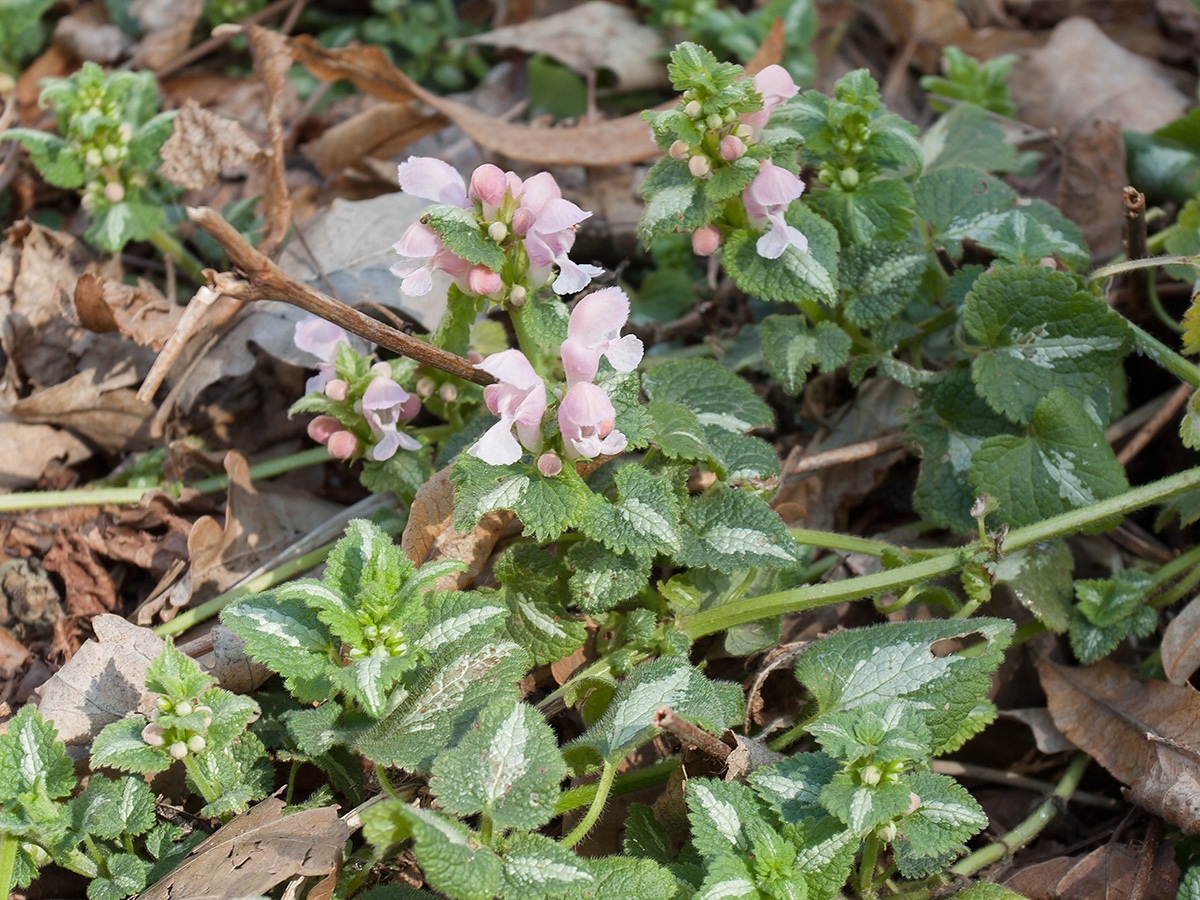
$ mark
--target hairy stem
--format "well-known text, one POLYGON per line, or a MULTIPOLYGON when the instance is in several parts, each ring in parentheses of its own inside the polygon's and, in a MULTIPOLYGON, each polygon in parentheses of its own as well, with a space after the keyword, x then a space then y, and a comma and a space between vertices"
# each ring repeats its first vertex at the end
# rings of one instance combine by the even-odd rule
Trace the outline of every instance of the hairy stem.
MULTIPOLYGON (((678 758, 664 758, 647 767, 619 775, 614 780, 609 793, 610 797, 620 796, 666 783, 671 774, 679 765, 678 758)), ((555 805, 555 814, 557 815, 592 804, 598 792, 599 782, 579 786, 563 791, 555 805)))
POLYGON ((583 839, 599 819, 612 787, 616 772, 615 764, 606 760, 596 787, 596 792, 586 814, 576 826, 562 841, 563 847, 572 848, 583 839))
POLYGON ((858 892, 861 897, 868 897, 872 895, 872 889, 879 848, 879 840, 873 830, 865 839, 858 874, 858 892))
POLYGON ((205 284, 204 265, 186 249, 174 234, 163 229, 159 229, 150 235, 149 242, 166 256, 170 256, 179 267, 197 284, 205 284))
POLYGON ((213 787, 199 767, 194 756, 189 752, 183 759, 185 768, 203 797, 206 803, 213 803, 221 797, 221 792, 213 787))
POLYGON ((1155 338, 1135 324, 1126 320, 1126 325, 1132 335, 1135 348, 1157 364, 1166 369, 1182 381, 1200 389, 1200 368, 1155 338))
POLYGON ((0 837, 0 892, 0 896, 9 897, 12 891, 15 863, 19 846, 19 840, 15 835, 7 834, 0 837))

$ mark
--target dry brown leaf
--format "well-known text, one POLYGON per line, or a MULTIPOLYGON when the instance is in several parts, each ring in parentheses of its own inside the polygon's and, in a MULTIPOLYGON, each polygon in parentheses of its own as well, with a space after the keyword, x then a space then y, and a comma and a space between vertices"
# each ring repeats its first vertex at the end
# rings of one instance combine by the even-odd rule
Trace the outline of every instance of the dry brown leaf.
POLYGON ((753 56, 745 65, 745 72, 749 75, 753 76, 768 66, 781 63, 785 47, 785 31, 784 22, 781 17, 777 17, 772 23, 767 34, 753 56))
POLYGON ((417 492, 410 508, 408 521, 401 538, 400 547, 418 567, 429 560, 454 559, 467 563, 467 570, 442 576, 435 584, 437 589, 454 590, 465 588, 483 569, 503 531, 516 517, 509 511, 493 511, 483 516, 471 532, 464 534, 454 530, 452 523, 454 511, 454 484, 450 477, 450 466, 437 471, 417 492))
POLYGON ((727 742, 732 741, 735 746, 725 761, 726 765, 725 781, 740 781, 760 767, 774 763, 786 758, 784 754, 771 750, 766 744, 754 739, 749 739, 727 730, 721 739, 727 742))
POLYGON ((30 654, 24 643, 15 638, 6 628, 0 627, 0 676, 6 677, 11 675, 23 666, 30 654))
POLYGON ((77 530, 63 529, 57 533, 55 544, 43 560, 43 564, 48 571, 57 573, 64 585, 66 610, 74 617, 90 617, 113 610, 117 604, 115 583, 84 538, 77 530))
POLYGON ((297 875, 316 876, 334 872, 340 864, 344 845, 349 836, 349 828, 339 817, 337 806, 302 810, 283 817, 284 802, 270 797, 226 824, 194 849, 184 862, 139 896, 141 900, 198 900, 205 898, 225 900, 263 895, 283 881, 297 875))
POLYGON ((1056 726, 1048 710, 1043 708, 1029 708, 1025 709, 999 710, 999 717, 1013 719, 1027 725, 1033 734, 1036 746, 1040 752, 1048 755, 1077 749, 1074 743, 1068 740, 1056 726))
POLYGON ((96 369, 88 369, 62 382, 12 404, 7 411, 23 421, 65 427, 111 452, 143 448, 148 445, 149 426, 155 408, 138 400, 134 391, 121 387, 110 389, 113 379, 100 380, 96 369))
POLYGON ((1063 214, 1079 226, 1095 260, 1108 260, 1121 252, 1123 247, 1125 211, 1122 190, 1128 182, 1125 164, 1126 153, 1120 127, 1115 120, 1095 119, 1081 125, 1063 147, 1062 169, 1058 187, 1058 204, 1063 214))
POLYGON ((76 311, 82 326, 93 332, 118 331, 138 344, 159 352, 182 315, 183 308, 169 302, 152 282, 140 278, 136 286, 105 278, 93 273, 84 273, 77 281, 73 297, 76 311))
MULTIPOLYGON (((1130 897, 1142 850, 1126 844, 1109 843, 1082 857, 1060 857, 1021 869, 1006 879, 1004 886, 1032 900, 1125 900, 1130 897)), ((1169 841, 1159 845, 1149 880, 1140 896, 1141 900, 1175 900, 1180 872, 1173 858, 1173 848, 1169 841)))
POLYGON ((1185 685, 1200 666, 1200 596, 1191 600, 1165 628, 1161 645, 1162 666, 1169 682, 1176 685, 1185 685))
POLYGON ((154 69, 164 65, 172 60, 188 47, 192 33, 203 11, 205 0, 135 0, 129 6, 129 12, 137 21, 143 37, 132 50, 132 61, 136 68, 154 69))
POLYGON ((291 225, 292 207, 287 184, 282 105, 288 85, 287 74, 293 61, 288 48, 287 38, 278 32, 255 25, 247 25, 246 32, 253 54, 255 71, 265 86, 267 95, 266 112, 270 150, 268 157, 267 179, 262 202, 264 226, 258 245, 259 252, 271 257, 282 244, 291 225))
POLYGON ((154 697, 145 691, 145 675, 150 664, 162 651, 163 641, 150 630, 133 625, 116 615, 103 614, 91 621, 97 639, 87 641, 72 658, 39 689, 38 710, 55 724, 60 738, 69 749, 84 751, 103 727, 124 717, 134 710, 147 715, 153 707, 154 697))
POLYGON ((0 455, 0 492, 17 490, 35 484, 51 461, 57 461, 64 465, 69 466, 89 458, 92 452, 82 441, 67 431, 49 426, 8 420, 0 413, 0 447, 4 447, 4 453, 0 455))
POLYGON ((1065 736, 1100 762, 1112 775, 1128 786, 1127 797, 1191 834, 1200 833, 1200 692, 1157 680, 1136 680, 1118 665, 1106 660, 1085 668, 1069 668, 1047 660, 1038 662, 1038 670, 1054 723, 1065 736))
POLYGON ((900 47, 913 45, 915 57, 924 72, 936 71, 942 49, 948 46, 957 46, 965 53, 979 59, 988 59, 995 56, 1042 45, 1045 36, 1022 29, 983 28, 975 30, 957 5, 937 0, 892 0, 887 3, 875 3, 864 5, 863 12, 872 17, 889 42, 900 47))
POLYGON ((606 68, 614 73, 618 88, 626 91, 663 88, 670 85, 665 65, 659 60, 666 46, 660 31, 641 23, 632 9, 603 0, 592 0, 559 13, 500 28, 464 39, 463 43, 479 44, 522 51, 531 54, 546 54, 579 74, 606 68))
POLYGON ((64 16, 56 23, 52 39, 55 44, 62 47, 79 59, 110 65, 118 61, 132 43, 132 39, 120 28, 109 21, 101 4, 90 3, 64 16))
POLYGON ((202 108, 194 100, 188 99, 176 118, 171 135, 161 148, 162 164, 158 173, 177 185, 189 189, 197 189, 217 183, 223 170, 259 163, 266 154, 246 133, 238 122, 202 108))
POLYGON ((301 35, 288 40, 293 56, 315 75, 326 80, 346 78, 372 96, 397 102, 415 97, 449 118, 477 143, 506 157, 545 166, 556 165, 615 166, 644 160, 659 154, 649 130, 638 114, 596 124, 562 128, 539 128, 506 122, 453 100, 439 96, 422 88, 389 63, 377 47, 346 48, 331 50, 321 47, 312 36, 301 35))
POLYGON ((321 136, 301 146, 300 150, 315 166, 323 176, 356 164, 366 156, 389 159, 414 142, 436 132, 449 123, 443 115, 428 112, 409 102, 386 102, 372 106, 326 130, 321 136))
POLYGON ((250 659, 245 653, 243 640, 223 625, 217 625, 212 628, 213 651, 214 661, 212 668, 212 673, 222 688, 237 693, 249 693, 264 683, 273 673, 266 667, 250 659))

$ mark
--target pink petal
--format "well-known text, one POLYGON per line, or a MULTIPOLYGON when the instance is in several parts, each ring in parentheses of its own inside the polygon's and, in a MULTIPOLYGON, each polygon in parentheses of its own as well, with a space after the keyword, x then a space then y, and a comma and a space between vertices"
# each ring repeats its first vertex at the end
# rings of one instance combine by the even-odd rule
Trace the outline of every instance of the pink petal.
POLYGON ((615 370, 619 372, 630 372, 635 370, 642 359, 644 354, 644 346, 640 339, 633 335, 625 335, 619 339, 608 343, 604 353, 615 370))
POLYGON ((400 436, 393 426, 379 437, 378 443, 372 448, 369 454, 373 460, 381 462, 391 458, 396 452, 400 444, 400 436))
POLYGON ((491 427, 467 452, 472 455, 492 465, 508 465, 519 461, 523 453, 521 445, 512 434, 513 421, 503 419, 491 427))
MULTIPOLYGON (((400 289, 406 294, 414 297, 428 294, 432 287, 432 274, 433 270, 431 266, 423 266, 414 270, 404 277, 400 289)), ((393 266, 393 271, 397 267, 393 266)))
POLYGON ((544 384, 529 361, 520 350, 511 349, 490 355, 475 367, 492 375, 500 381, 525 390, 544 384))
POLYGON ((572 202, 561 198, 554 198, 545 203, 535 217, 533 229, 543 234, 547 234, 559 232, 572 228, 592 215, 572 202))
POLYGON ((622 432, 614 430, 601 441, 599 447, 600 455, 615 455, 624 451, 627 445, 627 438, 622 432))
POLYGON ((524 245, 531 267, 538 268, 550 267, 553 263, 556 255, 542 236, 532 231, 525 236, 524 245))
POLYGON ((570 315, 567 334, 569 340, 589 345, 614 338, 628 321, 631 302, 620 287, 609 287, 590 293, 576 303, 570 315))
POLYGON ((348 333, 335 324, 317 316, 310 315, 296 324, 294 332, 294 343, 297 348, 314 356, 327 364, 335 361, 339 344, 350 340, 348 333))
POLYGON ((596 266, 575 263, 565 256, 558 257, 555 261, 559 269, 559 274, 552 286, 554 291, 561 296, 577 292, 585 288, 592 278, 604 273, 604 269, 596 266))
POLYGON ((536 215, 547 202, 553 199, 561 198, 561 190, 553 176, 547 172, 541 172, 524 181, 521 206, 528 208, 536 215))
POLYGON ((398 172, 400 187, 406 193, 438 203, 443 203, 465 208, 469 207, 465 183, 456 169, 442 160, 430 157, 411 157, 398 167, 398 172))
POLYGON ((773 63, 759 71, 754 77, 753 83, 756 91, 763 97, 765 108, 768 113, 781 103, 797 94, 799 89, 786 69, 779 65, 773 63))
POLYGON ((323 392, 330 381, 334 380, 335 376, 335 366, 331 363, 319 363, 317 366, 317 374, 306 380, 305 393, 319 392, 323 392))
POLYGON ((433 256, 444 247, 441 236, 429 226, 418 222, 410 225, 400 239, 393 245, 393 249, 402 256, 414 258, 427 258, 433 256))
POLYGON ((756 201, 765 207, 782 206, 789 204, 800 196, 804 188, 804 183, 789 171, 772 163, 768 160, 763 160, 759 172, 749 186, 749 192, 756 201))
POLYGON ((786 227, 782 228, 772 225, 770 229, 756 241, 756 250, 759 256, 766 259, 777 259, 783 254, 789 244, 786 227))
POLYGON ((560 352, 567 381, 569 387, 581 382, 592 382, 597 374, 601 354, 600 350, 569 339, 561 344, 560 352))
POLYGON ((599 386, 586 382, 580 382, 569 389, 560 406, 559 413, 560 428, 565 436, 570 431, 576 434, 584 427, 595 428, 604 422, 615 418, 615 410, 609 397, 599 386))

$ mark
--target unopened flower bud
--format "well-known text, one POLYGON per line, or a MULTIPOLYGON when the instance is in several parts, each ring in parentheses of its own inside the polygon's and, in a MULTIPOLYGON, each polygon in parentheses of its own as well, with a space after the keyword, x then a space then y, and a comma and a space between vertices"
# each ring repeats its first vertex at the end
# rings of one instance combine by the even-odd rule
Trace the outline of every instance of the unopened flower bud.
POLYGON ((741 124, 733 129, 732 133, 743 140, 747 140, 753 136, 753 130, 749 125, 741 124))
POLYGON ((880 839, 886 843, 892 843, 897 836, 898 830, 895 822, 889 822, 878 830, 877 834, 880 839))
POLYGON ((475 168, 470 181, 470 190, 471 196, 492 207, 498 207, 501 203, 508 184, 505 174, 500 168, 492 164, 485 164, 475 168))
POLYGON ((145 726, 141 733, 142 740, 147 744, 151 746, 162 746, 164 743, 164 731, 162 727, 155 723, 150 723, 145 726))
POLYGON ((858 170, 853 167, 849 166, 841 171, 839 179, 844 186, 848 188, 853 188, 857 186, 860 178, 858 170))
POLYGON ((106 163, 115 163, 120 157, 120 152, 117 146, 112 144, 104 146, 102 153, 103 158, 106 163))
POLYGON ((562 462, 558 455, 552 452, 548 452, 541 455, 537 461, 537 466, 540 473, 546 477, 555 477, 563 470, 562 462))
POLYGON ((1055 269, 1057 268, 1057 261, 1052 255, 1039 259, 1039 266, 1055 269))
POLYGON ((695 155, 689 160, 688 167, 691 174, 697 178, 703 178, 708 176, 711 172, 711 165, 707 157, 703 155, 695 155))
POLYGON ((741 157, 746 151, 746 146, 743 140, 733 134, 729 134, 722 138, 719 145, 720 155, 726 161, 731 162, 741 157))
POLYGON ((171 757, 177 760, 181 760, 187 756, 188 750, 187 745, 181 741, 177 741, 171 745, 168 751, 171 757))
POLYGON ((104 193, 105 199, 112 203, 119 203, 125 198, 125 190, 122 184, 118 182, 109 182, 104 189, 104 193))
POLYGON ((187 748, 193 753, 201 753, 206 747, 206 741, 201 735, 194 735, 187 740, 187 748))
POLYGON ((128 122, 123 122, 118 129, 118 134, 119 138, 122 143, 129 143, 133 134, 132 126, 128 122))
POLYGON ((168 698, 161 696, 157 698, 156 703, 157 708, 162 712, 170 712, 174 706, 168 698))
POLYGON ((503 286, 503 280, 499 274, 481 264, 477 264, 467 273, 467 281, 468 287, 472 293, 483 296, 487 296, 498 292, 503 286))
POLYGON ((432 378, 427 376, 421 378, 416 382, 415 389, 416 393, 423 399, 427 399, 432 396, 436 388, 436 384, 432 378))
POLYGON ((327 383, 325 387, 325 393, 328 398, 337 402, 345 401, 348 394, 348 383, 341 379, 334 379, 327 383))
POLYGON ((688 116, 693 119, 698 118, 702 112, 702 106, 698 100, 692 100, 686 104, 683 111, 688 116))
POLYGON ((533 215, 531 211, 525 208, 519 208, 514 214, 512 220, 512 230, 516 235, 523 236, 527 233, 533 222, 533 215))
POLYGON ((97 148, 93 148, 88 150, 85 156, 85 160, 88 166, 92 168, 99 168, 103 163, 103 159, 100 152, 97 148))
POLYGON ((715 129, 719 128, 724 124, 724 120, 721 114, 715 112, 708 115, 705 121, 707 125, 710 129, 715 129))
POLYGON ((921 805, 922 801, 919 795, 914 792, 910 792, 910 804, 904 815, 910 815, 915 812, 921 805))
POLYGON ((181 717, 190 715, 194 710, 194 706, 190 702, 182 701, 176 705, 175 710, 176 715, 181 716, 181 717))
POLYGON ((453 384, 445 383, 439 388, 438 393, 441 400, 447 403, 453 403, 457 398, 458 394, 457 389, 453 384))
POLYGON ((687 159, 690 151, 690 146, 682 140, 676 140, 671 145, 667 153, 671 158, 682 161, 687 159))
MULTIPOLYGON (((476 350, 469 350, 467 353, 467 359, 473 366, 483 362, 484 356, 476 350)), ((518 289, 514 286, 513 290, 514 292, 518 289)))
POLYGON ((710 224, 698 229, 692 234, 692 243, 693 251, 699 256, 705 257, 709 256, 717 250, 721 243, 721 235, 719 229, 715 226, 710 224))
POLYGON ((874 765, 867 765, 861 770, 860 779, 864 785, 874 786, 880 783, 881 777, 880 769, 874 765))
POLYGON ((410 421, 419 414, 421 407, 421 399, 415 394, 410 394, 407 400, 403 401, 400 406, 398 412, 398 422, 403 423, 410 421))
POLYGON ((326 444, 331 436, 342 429, 340 422, 335 418, 330 416, 318 416, 309 423, 307 430, 308 436, 317 443, 326 444))
POLYGON ((391 378, 392 374, 392 369, 390 364, 385 361, 380 361, 372 364, 370 371, 374 376, 378 377, 391 378))
POLYGON ((508 235, 508 230, 506 226, 503 222, 497 221, 491 224, 488 228, 488 235, 494 242, 499 243, 505 240, 508 235))
POLYGON ((511 290, 509 296, 509 303, 515 307, 520 307, 525 303, 527 296, 527 290, 521 285, 514 285, 511 290))
POLYGON ((336 459, 347 459, 353 456, 358 448, 358 438, 352 433, 345 430, 340 430, 331 435, 328 440, 327 445, 330 456, 336 459))

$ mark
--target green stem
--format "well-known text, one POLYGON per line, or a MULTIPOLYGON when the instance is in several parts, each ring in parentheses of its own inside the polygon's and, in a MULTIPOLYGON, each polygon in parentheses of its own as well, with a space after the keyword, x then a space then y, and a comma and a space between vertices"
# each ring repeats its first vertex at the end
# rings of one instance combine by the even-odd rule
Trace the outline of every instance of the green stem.
POLYGON ((1088 754, 1080 753, 1073 758, 1057 788, 1032 814, 997 842, 984 847, 970 854, 951 867, 949 871, 954 875, 969 876, 1009 855, 1036 837, 1057 814, 1077 789, 1090 760, 1088 754))
POLYGON ((1147 297, 1152 310, 1161 323, 1170 330, 1180 334, 1184 333, 1185 329, 1163 306, 1156 287, 1154 274, 1147 274, 1147 297))
POLYGON ((612 787, 616 771, 615 764, 606 760, 596 787, 596 793, 584 817, 568 835, 562 840, 562 845, 567 848, 572 848, 583 839, 599 819, 612 787))
POLYGON ((1099 268, 1093 271, 1088 277, 1088 282, 1106 279, 1112 276, 1126 272, 1152 268, 1161 266, 1184 265, 1194 266, 1200 257, 1196 256, 1159 256, 1128 260, 1099 268))
POLYGON ((525 320, 525 314, 526 306, 520 307, 510 307, 510 318, 513 325, 519 348, 533 366, 536 372, 543 377, 546 375, 542 349, 528 332, 525 320))
MULTIPOLYGON (((647 767, 622 774, 614 779, 609 796, 615 797, 660 785, 666 782, 673 771, 679 767, 678 758, 664 758, 647 767)), ((555 816, 572 810, 590 805, 594 800, 598 791, 599 783, 591 783, 568 789, 561 794, 555 806, 555 816)))
POLYGON ((185 769, 195 783, 206 803, 213 803, 222 795, 210 783, 198 765, 193 755, 189 752, 183 759, 185 769))
POLYGON ((12 892, 15 863, 20 842, 16 836, 9 834, 0 837, 0 892, 0 897, 8 898, 12 892))
POLYGON ((907 551, 886 542, 837 533, 797 528, 792 528, 788 531, 799 544, 852 553, 861 553, 878 558, 889 552, 906 553, 907 551))
POLYGON ((206 280, 203 273, 205 266, 185 248, 175 235, 163 229, 159 229, 150 235, 149 242, 165 255, 172 257, 176 264, 197 284, 204 284, 206 280))
POLYGON ((865 840, 858 873, 858 892, 861 897, 871 897, 875 870, 878 857, 879 839, 873 831, 867 835, 865 840))
POLYGON ((494 828, 492 817, 485 812, 481 814, 480 829, 480 841, 484 847, 489 847, 492 845, 494 828))
POLYGON ((1195 365, 1136 325, 1126 319, 1126 325, 1133 338, 1135 348, 1156 363, 1169 371, 1182 381, 1200 389, 1200 368, 1195 365))
MULTIPOLYGON (((163 490, 177 496, 182 487, 177 482, 153 487, 117 487, 46 492, 29 492, 0 495, 0 512, 6 512, 78 506, 137 504, 148 491, 163 490)), ((330 458, 325 447, 321 446, 249 466, 251 480, 265 479, 297 469, 325 462, 330 458)), ((216 493, 228 487, 228 475, 215 475, 195 482, 188 486, 204 494, 216 493)))
MULTIPOLYGON (((692 640, 727 629, 735 625, 894 591, 949 574, 974 558, 979 549, 977 542, 923 560, 881 572, 828 583, 810 585, 744 599, 718 607, 682 616, 677 621, 678 627, 692 640)), ((1009 531, 1001 549, 1006 553, 1079 532, 1094 524, 1161 502, 1200 484, 1200 468, 1193 468, 1153 483, 1135 488, 1103 501, 1055 516, 1038 523, 1009 531)))

